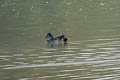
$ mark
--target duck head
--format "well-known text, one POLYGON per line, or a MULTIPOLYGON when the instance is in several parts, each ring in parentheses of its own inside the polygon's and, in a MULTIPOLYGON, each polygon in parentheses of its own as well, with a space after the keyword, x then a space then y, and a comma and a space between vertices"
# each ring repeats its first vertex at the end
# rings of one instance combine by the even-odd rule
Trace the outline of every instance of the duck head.
POLYGON ((53 39, 53 35, 51 33, 47 33, 46 38, 49 38, 47 39, 52 40, 53 39))
POLYGON ((54 36, 50 33, 47 33, 46 38, 50 38, 54 36))

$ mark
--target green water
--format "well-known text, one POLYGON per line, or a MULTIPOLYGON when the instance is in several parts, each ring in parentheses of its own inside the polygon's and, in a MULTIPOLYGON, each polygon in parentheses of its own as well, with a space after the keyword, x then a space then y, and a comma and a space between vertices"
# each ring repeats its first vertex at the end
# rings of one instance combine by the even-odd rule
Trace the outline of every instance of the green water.
POLYGON ((0 80, 119 80, 120 76, 120 27, 120 0, 1 0, 0 3, 0 80), (69 38, 69 43, 65 46, 56 45, 53 47, 48 47, 45 37, 48 32, 51 32, 55 36, 65 34, 69 38))

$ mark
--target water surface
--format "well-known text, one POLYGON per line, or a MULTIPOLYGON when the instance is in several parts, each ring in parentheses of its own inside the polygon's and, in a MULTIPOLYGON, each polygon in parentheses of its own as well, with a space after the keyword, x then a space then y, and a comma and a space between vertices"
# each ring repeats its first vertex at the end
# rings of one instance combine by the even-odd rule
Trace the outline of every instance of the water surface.
POLYGON ((1 80, 119 80, 120 76, 120 27, 120 2, 119 0, 113 1, 115 0, 38 0, 28 0, 24 1, 22 0, 18 1, 14 0, 4 0, 0 2, 0 59, 0 76, 1 80), (67 45, 57 44, 50 46, 47 45, 45 38, 47 32, 52 32, 55 36, 59 35, 64 34, 69 37, 69 41, 67 45))

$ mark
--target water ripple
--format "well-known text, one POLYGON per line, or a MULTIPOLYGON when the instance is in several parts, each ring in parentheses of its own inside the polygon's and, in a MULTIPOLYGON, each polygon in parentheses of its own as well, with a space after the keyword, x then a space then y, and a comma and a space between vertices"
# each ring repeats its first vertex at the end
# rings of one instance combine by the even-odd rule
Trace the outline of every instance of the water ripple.
MULTIPOLYGON (((43 74, 36 74, 35 76, 36 78, 34 79, 59 79, 57 78, 64 79, 76 80, 85 79, 91 79, 95 80, 107 79, 115 79, 120 75, 118 74, 120 69, 119 67, 120 63, 119 64, 120 58, 120 49, 119 43, 120 45, 120 38, 115 38, 115 35, 114 38, 97 37, 97 39, 91 39, 83 41, 71 41, 69 46, 53 47, 54 48, 49 47, 40 49, 42 50, 32 49, 26 49, 22 51, 26 54, 20 53, 14 53, 8 56, 9 55, 2 55, 0 56, 1 62, 4 62, 1 66, 0 64, 1 69, 6 70, 17 70, 15 69, 22 70, 33 69, 33 71, 34 71, 36 68, 39 73, 39 69, 43 74), (8 61, 11 63, 9 64, 7 64, 8 61), (9 59, 7 60, 5 61, 5 59, 9 59), (50 73, 50 75, 47 74, 50 73), (53 68, 55 69, 52 69, 53 68), (107 78, 108 77, 110 78, 107 78)), ((34 74, 34 72, 30 72, 32 73, 30 74, 34 74)), ((30 78, 26 78, 24 79, 28 79, 30 78)), ((23 79, 25 78, 20 78, 23 79)))

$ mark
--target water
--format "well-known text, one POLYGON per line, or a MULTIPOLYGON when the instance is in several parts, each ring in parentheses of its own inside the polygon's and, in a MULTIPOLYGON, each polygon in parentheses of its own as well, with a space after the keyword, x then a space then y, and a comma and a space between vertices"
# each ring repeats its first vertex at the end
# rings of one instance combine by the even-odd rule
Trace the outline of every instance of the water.
POLYGON ((0 79, 3 80, 119 80, 120 76, 120 27, 119 29, 120 23, 120 0, 113 1, 115 0, 38 0, 28 0, 24 1, 22 0, 18 1, 14 0, 4 0, 0 2, 0 59, 0 79), (70 38, 67 45, 57 44, 52 46, 48 46, 45 41, 45 37, 47 32, 52 32, 56 36, 62 34, 64 34, 70 38))

